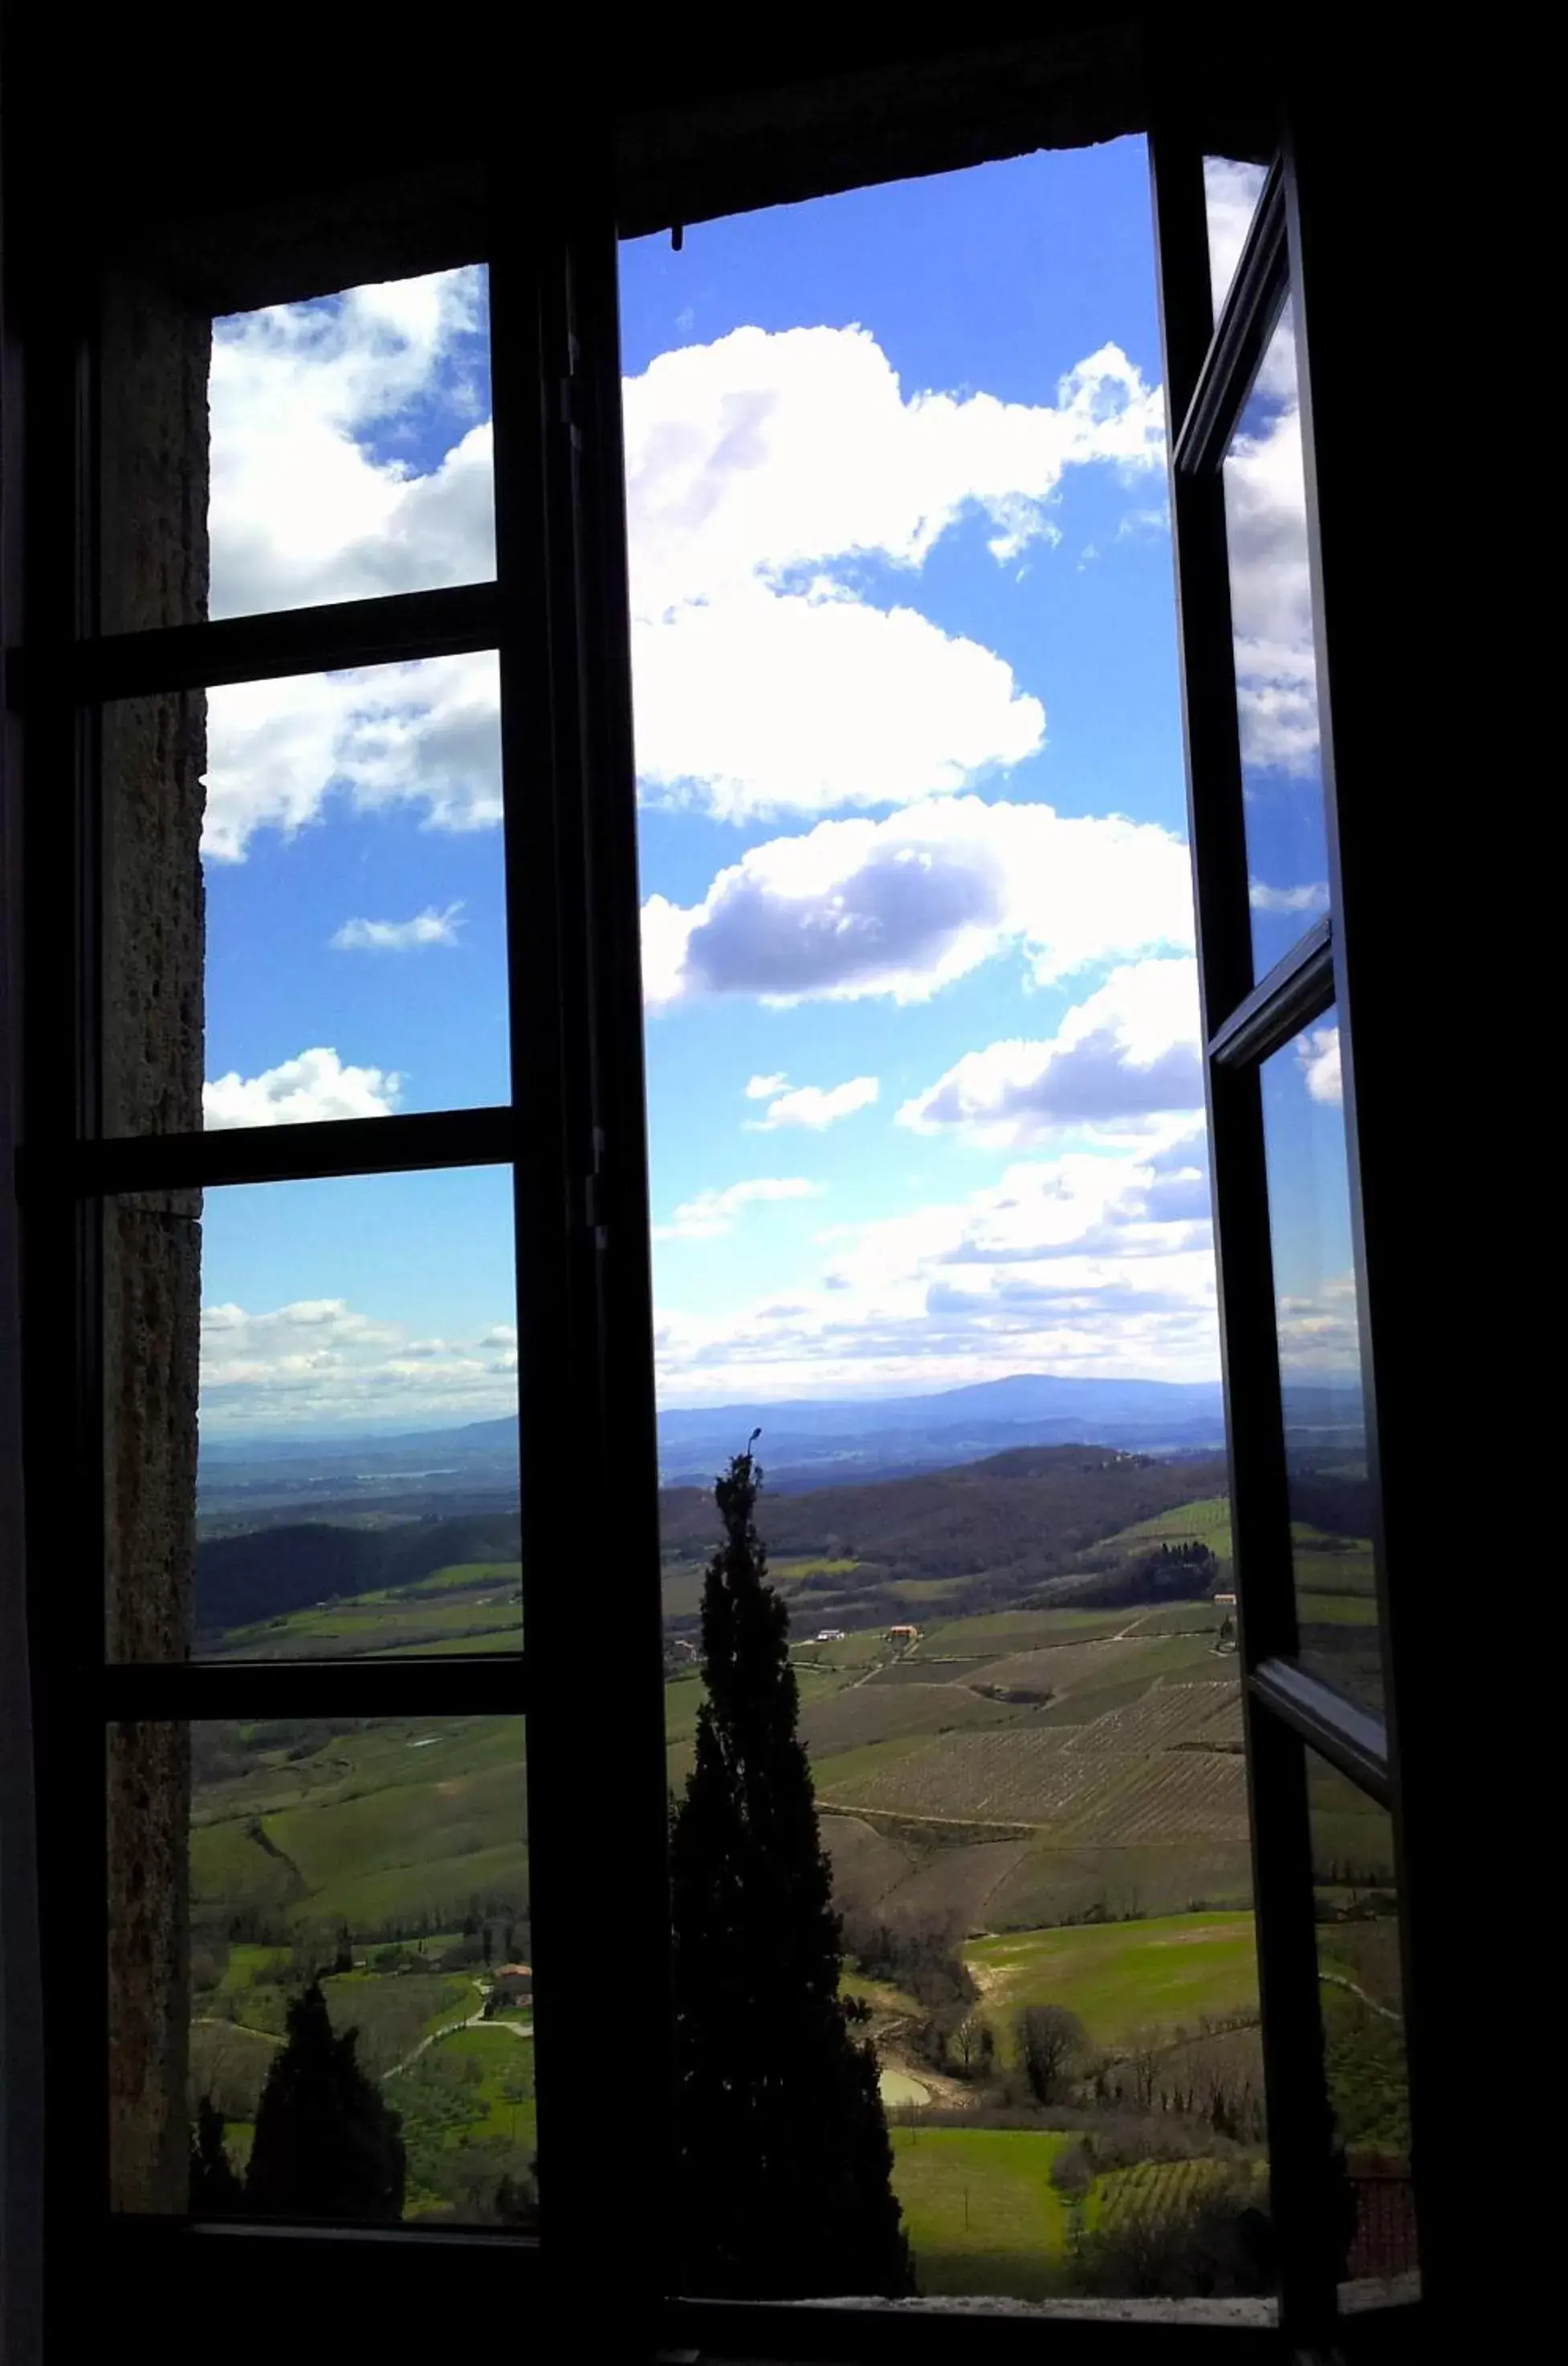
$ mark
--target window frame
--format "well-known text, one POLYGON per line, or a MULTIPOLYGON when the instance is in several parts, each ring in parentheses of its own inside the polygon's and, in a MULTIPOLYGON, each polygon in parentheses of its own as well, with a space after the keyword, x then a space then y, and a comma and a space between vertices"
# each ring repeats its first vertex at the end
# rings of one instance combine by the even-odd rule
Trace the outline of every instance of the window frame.
MULTIPOLYGON (((1304 2340, 1334 2340, 1343 2329, 1325 2185, 1334 2140, 1319 1998, 1307 1772, 1314 1753, 1392 1814, 1404 1995, 1416 1995, 1396 1725, 1400 1672, 1382 1514, 1373 1311, 1360 1181, 1347 935, 1312 409, 1311 261, 1304 258, 1295 147, 1286 135, 1270 166, 1217 318, 1212 306, 1202 148, 1184 124, 1167 124, 1149 136, 1170 431, 1169 462, 1209 1136, 1250 1797, 1271 2176, 1280 2236, 1281 2318, 1304 2340), (1338 1008, 1352 1259, 1357 1291, 1384 1715, 1375 1715, 1300 1664, 1260 1077, 1264 1063, 1331 1008, 1338 1008), (1253 970, 1223 465, 1285 301, 1293 301, 1330 907, 1261 978, 1253 970)), ((1422 2128, 1421 2062, 1409 2063, 1412 2121, 1422 2128)), ((1417 2217, 1424 2217, 1416 2144, 1417 2217)))
MULTIPOLYGON (((496 394, 497 583, 98 639, 85 630, 92 398, 88 326, 39 266, 26 289, 25 422, 25 638, 7 669, 26 758, 24 1262, 28 1468, 58 1473, 61 1419, 73 1439, 78 1551, 102 1553, 94 1207, 123 1191, 484 1164, 511 1166, 517 1181, 526 1635, 536 1666, 570 1628, 566 1591, 542 1583, 579 1534, 585 1496, 607 1550, 649 1572, 610 1691, 626 1739, 587 1810, 639 1834, 626 1856, 639 1975, 655 1996, 664 1981, 662 1683, 639 981, 635 962, 637 895, 611 172, 602 149, 586 141, 579 179, 527 191, 497 172, 486 194, 496 394), (107 1141, 91 1124, 96 1053, 94 714, 106 699, 488 647, 501 649, 513 1057, 527 1072, 503 1108, 261 1132, 107 1141), (528 1342, 571 1345, 569 1369, 535 1380, 528 1342), (52 1321, 53 1279, 76 1274, 73 1321, 52 1321), (73 1011, 77 1065, 58 1062, 61 1008, 73 1011), (647 1798, 624 1779, 627 1751, 651 1767, 647 1798), (620 1484, 593 1483, 614 1456, 620 1484)), ((362 2322, 371 2262, 387 2327, 447 2321, 455 2251, 470 2297, 525 2309, 541 2272, 660 2337, 803 2357, 946 2355, 951 2315, 667 2301, 660 2288, 657 2192, 641 2191, 642 2231, 619 2225, 614 2293, 596 2241, 604 2171, 592 2118, 546 2075, 604 2008, 579 1964, 558 1975, 541 1915, 541 2117, 552 2121, 542 2241, 477 2232, 304 2229, 114 2218, 102 2230, 126 2306, 187 2278, 195 2308, 259 2256, 280 2291, 316 2293, 329 2262, 362 2322)), ((558 1901, 575 1894, 564 1803, 546 1778, 570 1712, 558 1686, 528 1691, 526 1660, 109 1667, 102 1657, 101 1599, 85 1622, 51 1585, 48 1505, 31 1490, 28 1552, 44 1946, 91 1882, 107 1897, 101 1760, 61 1740, 121 1718, 233 1716, 237 1701, 299 1713, 496 1709, 527 1715, 532 1863, 558 1901)), ((1238 1378, 1264 1369, 1273 1323, 1242 1316, 1233 1287, 1224 1328, 1239 1552, 1249 1571, 1242 1638, 1256 1848, 1260 1809, 1272 1839, 1258 1877, 1272 2143, 1322 2139, 1324 2098, 1290 2061, 1284 2030, 1315 2018, 1303 1741, 1401 1812, 1389 1729, 1293 1670, 1281 1446, 1238 1378)), ((1343 926, 1239 993, 1222 911, 1235 893, 1235 828, 1213 798, 1193 817, 1210 1081, 1228 1149, 1214 1148, 1217 1227, 1233 1276, 1268 1250, 1255 1077, 1259 1060, 1343 990, 1343 926)), ((1214 533, 1179 447, 1174 490, 1189 741, 1225 775, 1221 717, 1235 741, 1226 589, 1222 707, 1214 704, 1214 533)), ((1263 2355, 1331 2322, 1311 2241, 1287 2251, 1283 2327, 1047 2319, 1067 2356, 1121 2357, 1136 2342, 1263 2355)), ((58 2011, 46 2023, 46 2210, 55 2225, 81 2221, 82 2129, 99 2192, 108 2190, 100 2057, 61 2040, 58 2011)), ((1213 363, 1188 256, 1162 293, 1168 387, 1184 419, 1202 385, 1233 388, 1275 264, 1250 240, 1214 339, 1232 343, 1213 363)), ((1192 239, 1191 146, 1152 132, 1162 266, 1192 239)), ((964 2335, 998 2358, 1039 2341, 1043 2319, 964 2315, 964 2335)), ((62 2320, 88 2295, 56 2240, 48 2302, 62 2320)), ((1338 863, 1325 695, 1325 783, 1337 925, 1338 863)), ((1303 244, 1292 183, 1282 213, 1292 270, 1303 244)), ((1380 1523, 1377 1570, 1385 1655, 1393 1650, 1380 1523)), ((1344 2324, 1339 2338, 1359 2351, 1395 2329, 1344 2324)), ((1314 486, 1308 476, 1314 594, 1321 588, 1314 486)), ((1351 1130, 1358 1279, 1364 1256, 1351 1130)))

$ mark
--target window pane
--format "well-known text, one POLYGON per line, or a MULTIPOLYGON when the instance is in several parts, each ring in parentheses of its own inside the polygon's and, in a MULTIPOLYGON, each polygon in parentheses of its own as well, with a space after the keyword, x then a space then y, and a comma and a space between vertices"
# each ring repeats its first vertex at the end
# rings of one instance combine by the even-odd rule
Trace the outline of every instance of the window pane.
POLYGON ((106 1130, 112 1134, 258 1125, 499 1103, 510 1095, 497 664, 491 653, 118 702, 104 711, 106 1130))
POLYGON ((1167 526, 1146 427, 1158 350, 1145 152, 1131 141, 799 206, 622 248, 622 286, 665 1560, 666 1735, 676 1820, 677 2051, 686 2102, 684 2289, 805 2294, 897 2290, 885 2236, 889 2188, 924 2296, 1225 2293, 1230 2310, 1267 2315, 1271 2275, 1246 1785, 1234 1643, 1220 1395, 1167 526), (737 1837, 722 1772, 761 1742, 736 1730, 724 1668, 703 1669, 705 1572, 720 1529, 712 1480, 757 1427, 767 1477, 755 1516, 787 1626, 761 1693, 806 1746, 814 1803, 791 1750, 774 1763, 795 1856, 788 1883, 737 1837), (892 2166, 866 2096, 847 2111, 840 2041, 871 2045, 892 2166), (823 1938, 816 1836, 829 1853, 843 1947, 823 1938))
POLYGON ((1216 156, 1205 157, 1203 168, 1213 313, 1217 322, 1235 275, 1256 208, 1268 176, 1264 165, 1216 156))
POLYGON ((1286 303, 1224 465, 1224 476, 1255 970, 1260 977, 1328 906, 1327 862, 1303 467, 1292 310, 1286 303))
POLYGON ((1409 2105, 1401 1984, 1399 1917, 1392 1819, 1328 1764, 1309 1754, 1309 1784, 1321 1993, 1327 2081, 1345 2178, 1341 2271, 1355 2301, 1412 2297, 1407 2282, 1418 2265, 1409 2155, 1409 2105))
POLYGON ((1359 1326, 1337 1012, 1333 1009, 1265 1063, 1260 1073, 1300 1655, 1305 1667, 1380 1712, 1382 1695, 1359 1326))
POLYGON ((491 579, 494 556, 487 273, 473 266, 209 320, 174 292, 140 278, 110 285, 102 315, 102 473, 104 501, 100 613, 106 632, 317 605, 491 579))
POLYGON ((175 1200, 128 1200, 110 1203, 107 1375, 110 1655, 125 1659, 200 1657, 286 1659, 515 1650, 521 1642, 516 1359, 511 1177, 502 1169, 224 1188, 175 1200))
POLYGON ((109 1737, 111 2168, 117 2207, 340 2221, 532 2225, 535 2197, 534 2044, 523 1718, 447 1718, 115 1727, 109 1737))

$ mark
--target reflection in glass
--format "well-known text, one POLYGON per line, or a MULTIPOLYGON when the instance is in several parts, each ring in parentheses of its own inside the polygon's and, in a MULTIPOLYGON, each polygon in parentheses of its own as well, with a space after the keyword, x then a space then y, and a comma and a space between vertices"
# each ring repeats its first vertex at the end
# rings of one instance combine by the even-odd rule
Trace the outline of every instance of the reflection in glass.
POLYGON ((1309 1791, 1319 1971, 1326 2076, 1335 2128, 1337 2168, 1343 2172, 1340 2270, 1343 2280, 1360 2285, 1388 2284, 1417 2269, 1417 2248, 1409 2155, 1409 2105, 1400 1966, 1398 1904, 1392 1821, 1386 1811, 1321 1760, 1309 1756, 1309 1791))
POLYGON ((481 653, 115 703, 104 711, 103 741, 107 849, 104 914, 107 1029, 104 1124, 111 1134, 279 1124, 502 1102, 509 1090, 497 661, 481 653))
POLYGON ((477 1169, 209 1189, 199 1219, 143 1200, 113 1201, 108 1279, 111 1372, 126 1371, 110 1393, 109 1618, 113 1656, 295 1659, 512 1651, 521 1644, 516 1358, 511 1180, 504 1169, 477 1169), (173 1408, 146 1436, 137 1389, 147 1335, 137 1318, 173 1345, 173 1408))
POLYGON ((1302 1663, 1367 1707, 1382 1710, 1382 1684, 1363 1399, 1337 1019, 1333 1008, 1263 1065, 1261 1085, 1296 1604, 1302 1663))
POLYGON ((110 1887, 111 2090, 118 2101, 111 2147, 118 2207, 369 2223, 389 2220, 532 2225, 535 2210, 534 2041, 522 1717, 285 1720, 113 1729, 109 1754, 110 1810, 132 1785, 139 1848, 110 1862, 152 1867, 148 1884, 110 1887), (145 1846, 166 1825, 188 1852, 188 1886, 174 1854, 145 1846), (162 2126, 166 2167, 157 2174, 147 2137, 162 2126))
POLYGON ((209 388, 211 614, 226 617, 483 580, 494 574, 487 273, 470 267, 227 317, 214 322, 209 388))
POLYGON ((1327 862, 1303 467, 1292 310, 1286 303, 1223 467, 1255 973, 1261 977, 1328 907, 1327 862))
POLYGON ((1218 156, 1205 157, 1203 170, 1213 315, 1217 322, 1238 265, 1247 232, 1267 177, 1266 166, 1218 156))

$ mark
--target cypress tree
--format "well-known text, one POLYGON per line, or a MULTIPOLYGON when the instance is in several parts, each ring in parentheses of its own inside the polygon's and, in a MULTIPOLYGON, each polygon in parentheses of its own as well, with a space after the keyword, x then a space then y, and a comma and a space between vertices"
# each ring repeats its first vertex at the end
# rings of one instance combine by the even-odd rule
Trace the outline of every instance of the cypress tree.
POLYGON ((314 1980, 288 2009, 287 2040, 269 2066, 258 2109, 245 2188, 246 2208, 256 2214, 352 2223, 385 2223, 401 2217, 406 2159, 399 2118, 355 2060, 355 2030, 334 2034, 321 1987, 314 1980))
POLYGON ((232 2214, 244 2209, 244 2191, 225 2146, 223 2117, 209 2093, 200 2099, 190 2150, 189 2171, 189 2207, 192 2216, 204 2217, 232 2214))
POLYGON ((705 1698, 698 1712, 694 1763, 671 1827, 681 2288, 694 2293, 741 2296, 908 2293, 911 2282, 873 2047, 852 2037, 838 1991, 843 1950, 805 1747, 797 1736, 797 1687, 787 1648, 788 1610, 768 1579, 754 1513, 761 1474, 748 1448, 715 1484, 724 1534, 707 1570, 702 1614, 705 1698))

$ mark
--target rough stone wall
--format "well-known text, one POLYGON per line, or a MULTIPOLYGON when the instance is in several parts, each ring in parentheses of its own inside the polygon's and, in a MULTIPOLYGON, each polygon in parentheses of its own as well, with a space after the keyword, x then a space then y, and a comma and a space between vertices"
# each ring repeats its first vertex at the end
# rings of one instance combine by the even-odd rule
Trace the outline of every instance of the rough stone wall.
MULTIPOLYGON (((106 1133, 184 1132, 199 1128, 203 1054, 204 908, 200 856, 207 703, 200 693, 148 697, 107 707, 100 725, 103 797, 101 1123, 106 1133)), ((186 1191, 109 1202, 104 1212, 103 1255, 107 1651, 112 1660, 180 1660, 187 1656, 194 1575, 200 1274, 200 1194, 186 1191)), ((113 2201, 124 2210, 182 2210, 186 2202, 187 2143, 189 1731, 183 1724, 118 1726, 110 1733, 107 1771, 110 1902, 109 2100, 113 2201)), ((208 321, 154 287, 121 282, 106 295, 100 388, 101 625, 108 632, 198 621, 207 614, 208 321)))

